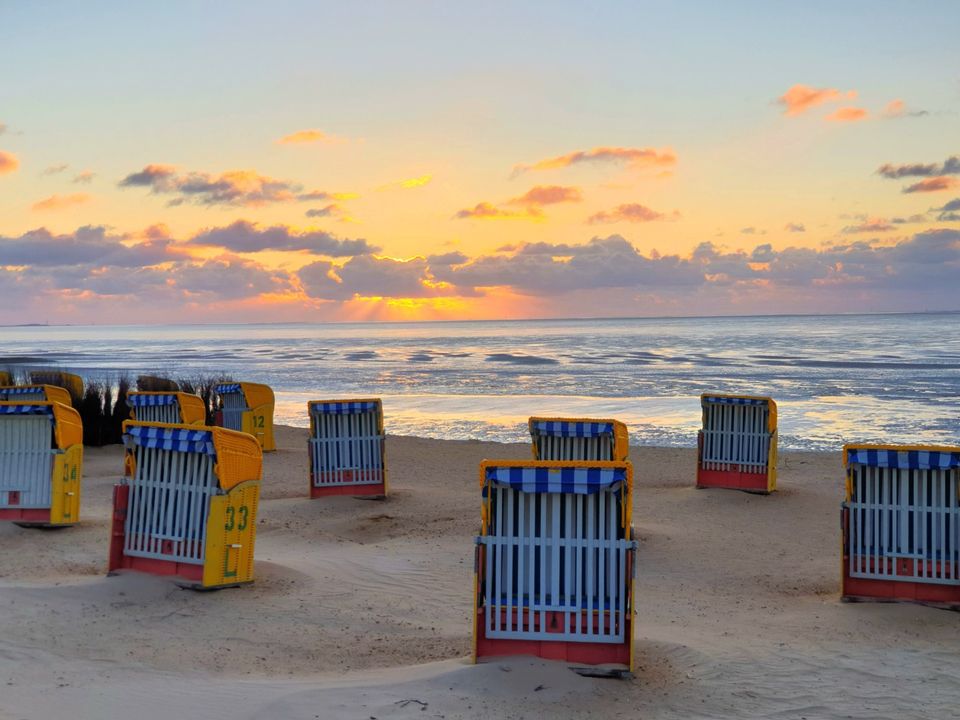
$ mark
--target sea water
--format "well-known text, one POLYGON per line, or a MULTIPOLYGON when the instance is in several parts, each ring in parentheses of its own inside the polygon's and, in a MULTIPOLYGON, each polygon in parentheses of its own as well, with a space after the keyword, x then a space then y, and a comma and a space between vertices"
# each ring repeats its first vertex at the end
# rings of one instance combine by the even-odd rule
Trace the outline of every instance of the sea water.
POLYGON ((700 422, 699 394, 707 391, 773 396, 779 405, 780 447, 798 449, 834 449, 849 441, 960 444, 960 313, 924 314, 402 323, 0 327, 0 369, 56 365, 88 377, 111 380, 123 372, 188 376, 220 374, 273 386, 277 397, 276 423, 306 426, 308 399, 383 397, 388 433, 440 438, 527 441, 526 420, 529 415, 614 417, 626 422, 636 443, 672 446, 693 445, 700 422))

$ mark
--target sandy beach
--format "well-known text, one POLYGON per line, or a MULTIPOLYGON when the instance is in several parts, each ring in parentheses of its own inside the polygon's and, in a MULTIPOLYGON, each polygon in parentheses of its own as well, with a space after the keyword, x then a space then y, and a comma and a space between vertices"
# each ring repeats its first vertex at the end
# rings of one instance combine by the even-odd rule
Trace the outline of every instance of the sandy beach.
POLYGON ((529 446, 397 437, 387 439, 392 492, 386 501, 340 498, 311 501, 306 497, 306 430, 279 427, 278 452, 266 455, 253 585, 204 594, 180 589, 167 580, 136 574, 105 577, 111 489, 122 470, 122 448, 86 449, 81 526, 52 532, 0 525, 0 716, 3 720, 65 718, 303 718, 601 718, 605 717, 938 718, 953 716, 960 705, 960 615, 912 605, 839 603, 839 504, 843 493, 840 453, 781 453, 778 492, 770 497, 693 487, 695 452, 691 449, 633 448, 636 473, 634 521, 640 541, 636 633, 638 668, 632 680, 602 680, 579 677, 562 664, 518 657, 476 666, 469 664, 473 540, 478 524, 477 465, 482 458, 528 458, 529 446))

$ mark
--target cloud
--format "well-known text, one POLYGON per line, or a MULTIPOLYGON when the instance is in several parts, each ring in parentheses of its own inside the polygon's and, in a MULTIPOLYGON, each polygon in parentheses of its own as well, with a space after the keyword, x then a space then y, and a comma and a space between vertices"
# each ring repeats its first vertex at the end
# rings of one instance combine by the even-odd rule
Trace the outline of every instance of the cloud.
MULTIPOLYGON (((311 297, 323 299, 344 301, 356 297, 399 297, 410 298, 433 297, 453 294, 455 289, 431 283, 428 271, 428 261, 423 257, 401 260, 364 255, 351 259, 340 267, 322 260, 299 269, 299 276, 304 289, 311 297)), ((434 256, 443 259, 451 259, 446 256, 434 256)))
POLYGON ((318 129, 307 129, 292 133, 282 137, 275 141, 278 144, 284 145, 299 144, 329 143, 337 140, 333 137, 318 129))
POLYGON ((8 129, 8 126, 4 123, 0 123, 0 135, 2 135, 6 133, 8 129))
POLYGON ((411 189, 421 187, 426 185, 432 181, 433 176, 428 174, 417 177, 406 179, 380 186, 377 191, 386 191, 398 189, 411 189))
POLYGON ((296 200, 303 202, 326 201, 331 200, 342 201, 355 199, 360 196, 355 193, 340 193, 315 190, 298 194, 296 200))
POLYGON ((213 246, 239 253, 252 253, 266 250, 277 251, 302 251, 317 255, 336 257, 345 257, 375 252, 380 249, 363 239, 340 239, 328 233, 320 231, 309 231, 298 233, 283 224, 260 229, 255 223, 243 220, 238 220, 228 226, 203 230, 190 239, 189 243, 195 245, 213 246))
POLYGON ((885 219, 881 218, 870 218, 857 225, 847 226, 841 229, 840 233, 847 234, 876 233, 892 231, 896 225, 885 219))
POLYGON ((487 202, 480 202, 472 208, 463 209, 454 214, 454 219, 480 219, 484 220, 511 219, 541 220, 543 216, 539 209, 535 207, 529 207, 522 211, 512 211, 499 208, 487 202))
POLYGON ((639 223, 679 218, 679 212, 675 211, 669 215, 655 211, 646 206, 636 203, 629 203, 620 205, 609 211, 602 211, 590 216, 587 220, 587 224, 604 224, 624 222, 639 223))
POLYGON ((73 193, 75 194, 63 195, 54 194, 33 204, 30 208, 34 211, 54 211, 68 208, 87 203, 92 199, 90 195, 85 193, 73 193))
POLYGON ((333 203, 321 208, 316 208, 308 209, 305 214, 308 217, 328 217, 341 216, 345 214, 345 210, 340 204, 333 203))
POLYGON ((499 287, 508 287, 516 293, 551 297, 581 291, 621 288, 690 297, 690 291, 705 292, 728 287, 732 298, 746 289, 761 289, 773 285, 796 292, 809 292, 818 299, 827 288, 842 292, 872 288, 882 296, 894 288, 916 292, 938 292, 955 287, 956 272, 960 271, 960 230, 931 230, 892 245, 875 240, 851 242, 818 249, 789 247, 778 251, 769 244, 757 245, 752 251, 740 250, 728 251, 709 242, 701 243, 689 256, 642 254, 619 234, 577 245, 539 243, 535 249, 525 245, 512 255, 481 256, 455 266, 430 266, 434 278, 456 286, 458 290, 499 287))
POLYGON ((929 177, 949 175, 960 175, 960 155, 949 156, 943 163, 932 163, 926 164, 916 163, 896 165, 888 163, 880 166, 876 173, 888 179, 900 179, 906 177, 929 177))
POLYGON ((0 150, 0 175, 13 173, 19 168, 19 160, 14 154, 0 150))
POLYGON ((95 176, 95 173, 89 170, 84 170, 73 177, 72 183, 77 184, 90 184, 95 176))
POLYGON ((506 204, 532 208, 537 208, 546 205, 581 202, 583 198, 580 188, 568 186, 535 186, 521 196, 509 200, 506 204))
POLYGON ((960 221, 960 196, 946 203, 940 207, 931 208, 931 212, 938 212, 937 220, 944 222, 953 222, 960 221))
POLYGON ((929 112, 925 110, 912 111, 907 109, 905 102, 901 99, 894 99, 887 104, 881 114, 884 119, 895 119, 909 117, 920 117, 929 115, 929 112))
POLYGON ((776 101, 784 107, 784 114, 788 116, 798 116, 819 105, 840 100, 845 97, 851 99, 857 96, 855 91, 849 91, 843 94, 840 90, 833 88, 815 88, 801 84, 796 84, 790 88, 781 96, 776 101))
POLYGON ((953 189, 960 186, 960 182, 957 178, 945 176, 924 179, 907 187, 902 190, 903 193, 919 193, 935 192, 953 189))
POLYGON ((658 150, 653 148, 598 147, 590 150, 576 151, 563 155, 545 159, 529 165, 523 164, 514 165, 512 176, 516 176, 526 171, 539 171, 559 169, 580 164, 608 164, 625 165, 632 168, 651 167, 669 167, 676 164, 677 158, 673 151, 668 148, 658 150))
POLYGON ((149 187, 153 194, 168 194, 177 196, 168 204, 177 205, 187 202, 200 205, 212 206, 216 205, 249 207, 296 200, 316 200, 314 192, 300 196, 301 186, 293 182, 271 178, 250 170, 239 170, 229 171, 217 176, 201 172, 178 173, 174 166, 151 164, 140 171, 127 176, 119 183, 119 187, 149 187))
POLYGON ((868 111, 862 108, 849 106, 839 108, 832 113, 826 116, 825 120, 833 122, 855 122, 867 119, 868 115, 868 111))
POLYGON ((50 176, 62 173, 68 169, 70 165, 64 164, 59 165, 51 166, 44 169, 41 174, 43 176, 50 176))
POLYGON ((168 262, 180 256, 172 249, 173 241, 165 238, 158 238, 131 245, 124 244, 122 236, 110 235, 103 226, 83 226, 72 233, 55 235, 45 228, 33 230, 16 237, 0 237, 0 266, 35 266, 40 267, 85 266, 97 267, 110 265, 124 268, 168 262))
POLYGON ((806 231, 805 225, 801 223, 789 222, 785 225, 784 229, 789 232, 794 233, 801 233, 806 231))

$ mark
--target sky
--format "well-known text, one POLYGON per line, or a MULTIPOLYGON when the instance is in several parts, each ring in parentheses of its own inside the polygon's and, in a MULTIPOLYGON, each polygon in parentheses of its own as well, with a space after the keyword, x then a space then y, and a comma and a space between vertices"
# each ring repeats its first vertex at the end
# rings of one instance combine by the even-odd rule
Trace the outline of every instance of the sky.
POLYGON ((142 323, 472 319, 960 310, 960 44, 960 4, 954 2, 682 2, 532 3, 398 2, 20 3, 0 2, 0 323, 142 323))

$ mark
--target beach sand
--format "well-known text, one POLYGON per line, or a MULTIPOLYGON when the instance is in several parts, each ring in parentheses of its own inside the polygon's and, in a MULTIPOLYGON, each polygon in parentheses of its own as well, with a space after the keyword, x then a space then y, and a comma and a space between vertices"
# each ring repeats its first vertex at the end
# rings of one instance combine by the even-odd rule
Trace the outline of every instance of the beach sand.
POLYGON ((167 580, 136 574, 105 577, 111 490, 123 468, 120 447, 86 450, 81 526, 45 532, 0 524, 0 719, 343 718, 745 718, 942 718, 956 716, 960 700, 960 614, 907 604, 842 604, 839 593, 839 504, 843 496, 840 453, 781 453, 778 492, 768 498, 734 491, 694 489, 695 451, 684 449, 635 448, 635 527, 640 540, 636 627, 637 673, 629 680, 587 679, 560 663, 518 658, 470 665, 473 550, 479 519, 478 464, 482 458, 529 458, 529 446, 392 437, 386 441, 392 493, 386 501, 340 498, 311 501, 307 497, 306 430, 280 427, 277 453, 267 454, 258 523, 256 583, 242 588, 203 593, 180 589, 167 580))

